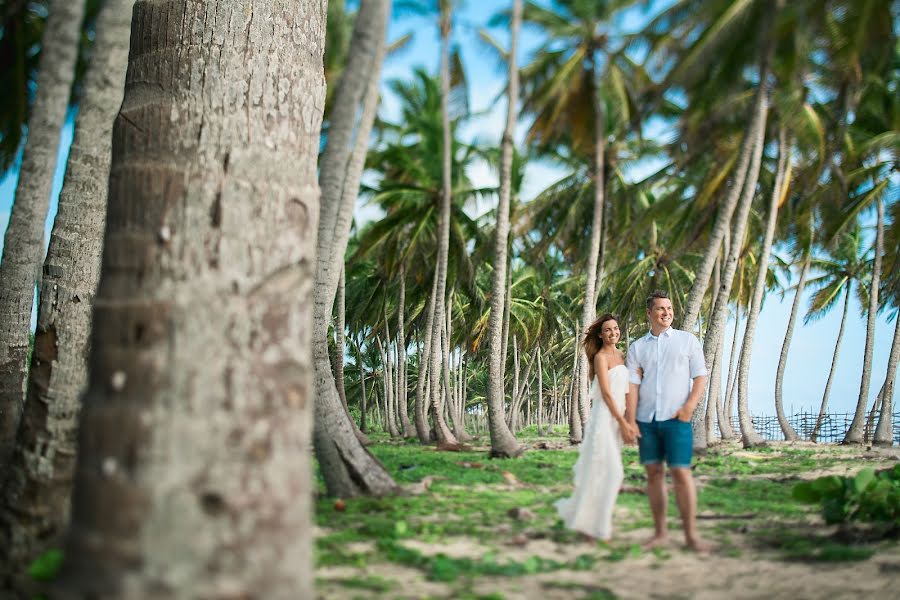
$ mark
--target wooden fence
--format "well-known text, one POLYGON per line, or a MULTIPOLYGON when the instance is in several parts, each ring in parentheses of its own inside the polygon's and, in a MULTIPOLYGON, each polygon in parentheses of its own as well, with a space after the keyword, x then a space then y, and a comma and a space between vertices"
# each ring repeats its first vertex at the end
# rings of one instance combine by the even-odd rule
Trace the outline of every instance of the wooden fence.
MULTIPOLYGON (((817 442, 838 442, 842 441, 853 419, 853 413, 829 413, 824 416, 817 438, 817 442)), ((770 416, 752 415, 751 419, 757 432, 765 439, 779 441, 784 438, 777 416, 770 416)), ((808 440, 814 428, 818 413, 800 412, 787 417, 788 421, 802 439, 808 440)), ((900 411, 892 414, 894 443, 900 444, 900 411)), ((871 441, 877 421, 877 414, 875 419, 866 419, 865 440, 871 441)), ((735 432, 740 432, 740 427, 736 414, 732 419, 732 426, 735 432)))

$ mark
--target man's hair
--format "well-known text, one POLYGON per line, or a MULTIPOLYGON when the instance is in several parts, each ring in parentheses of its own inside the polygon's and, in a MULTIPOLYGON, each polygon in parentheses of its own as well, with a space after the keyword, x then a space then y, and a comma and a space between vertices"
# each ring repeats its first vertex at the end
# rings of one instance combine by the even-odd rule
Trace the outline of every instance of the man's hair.
POLYGON ((668 294, 664 291, 660 290, 655 290, 647 297, 646 302, 646 306, 648 310, 652 310, 654 306, 656 299, 667 299, 669 298, 668 294))

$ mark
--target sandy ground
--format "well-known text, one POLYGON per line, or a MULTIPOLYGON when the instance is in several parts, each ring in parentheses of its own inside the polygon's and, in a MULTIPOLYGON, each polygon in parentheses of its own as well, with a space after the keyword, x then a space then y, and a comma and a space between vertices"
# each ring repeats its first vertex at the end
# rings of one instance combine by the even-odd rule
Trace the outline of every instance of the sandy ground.
MULTIPOLYGON (((621 599, 665 598, 718 599, 724 598, 747 599, 778 598, 804 599, 875 598, 900 598, 900 548, 894 547, 862 562, 832 563, 783 562, 749 548, 736 558, 716 554, 700 555, 682 550, 679 539, 673 538, 663 558, 647 552, 615 562, 600 560, 591 571, 563 570, 518 577, 478 577, 472 583, 471 592, 476 595, 501 594, 507 599, 547 600, 583 598, 606 591, 621 599)), ((460 585, 427 581, 421 571, 390 563, 381 563, 360 568, 344 566, 317 569, 318 598, 455 598, 459 593, 460 585), (394 584, 391 590, 380 594, 367 590, 346 588, 334 580, 375 575, 394 584)), ((561 560, 574 560, 578 555, 593 551, 589 544, 559 544, 543 538, 503 549, 501 559, 522 561, 534 555, 561 560)), ((407 539, 403 544, 429 555, 443 553, 452 557, 481 557, 491 548, 468 538, 457 538, 433 545, 407 539)), ((635 530, 624 536, 636 542, 647 538, 650 531, 635 530)))
MULTIPOLYGON (((699 555, 685 550, 677 528, 662 553, 636 552, 619 561, 599 559, 590 571, 560 570, 519 577, 478 577, 465 584, 462 579, 453 583, 429 582, 422 571, 391 563, 369 563, 363 567, 343 566, 317 568, 317 599, 383 598, 456 598, 468 591, 470 599, 500 593, 504 599, 547 600, 582 598, 661 599, 828 599, 857 598, 900 599, 900 545, 893 543, 866 560, 855 562, 808 562, 784 560, 775 549, 761 547, 752 530, 773 525, 753 518, 745 521, 751 532, 728 531, 724 539, 713 532, 720 520, 700 520, 702 534, 712 541, 726 539, 728 550, 699 555), (339 580, 378 577, 392 585, 389 591, 379 592, 340 585, 339 580)), ((402 544, 426 555, 444 554, 450 557, 479 559, 492 550, 499 561, 514 560, 521 562, 534 555, 567 563, 584 554, 609 555, 609 549, 584 542, 561 543, 543 537, 528 538, 500 528, 495 539, 449 538, 433 544, 407 538, 402 544)), ((881 468, 897 463, 899 450, 894 449, 884 452, 860 450, 859 467, 881 468)), ((631 548, 650 538, 650 529, 639 529, 617 533, 614 546, 621 549, 631 548)), ((802 474, 803 479, 829 474, 846 474, 855 470, 847 464, 802 474)), ((619 506, 615 520, 624 523, 638 516, 619 506)), ((372 543, 359 543, 348 550, 365 553, 374 549, 372 543)), ((767 456, 746 452, 744 458, 764 460, 767 456)), ((764 477, 778 478, 784 475, 775 474, 764 477)))

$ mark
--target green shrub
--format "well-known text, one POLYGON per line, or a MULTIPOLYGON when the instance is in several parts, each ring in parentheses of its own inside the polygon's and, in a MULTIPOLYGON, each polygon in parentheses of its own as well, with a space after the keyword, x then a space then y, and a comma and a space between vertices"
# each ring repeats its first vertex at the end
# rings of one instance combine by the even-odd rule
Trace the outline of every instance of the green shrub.
POLYGON ((854 521, 888 524, 900 528, 900 464, 891 468, 876 472, 871 469, 864 469, 853 477, 828 476, 797 484, 793 490, 793 498, 808 503, 821 503, 824 520, 830 524, 843 523, 854 521))

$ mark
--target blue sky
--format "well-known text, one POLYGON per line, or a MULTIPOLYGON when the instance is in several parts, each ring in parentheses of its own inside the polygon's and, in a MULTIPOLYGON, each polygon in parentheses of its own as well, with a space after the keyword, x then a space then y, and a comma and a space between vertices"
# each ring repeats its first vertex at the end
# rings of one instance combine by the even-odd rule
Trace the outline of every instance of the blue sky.
MULTIPOLYGON (((839 308, 819 321, 796 328, 784 387, 785 409, 813 411, 818 409, 830 365, 841 314, 839 308)), ((493 57, 477 39, 477 28, 485 26, 492 14, 508 6, 508 2, 499 0, 475 2, 469 0, 459 15, 453 39, 459 44, 470 87, 470 105, 474 111, 487 110, 504 86, 505 74, 497 66, 493 57)), ((751 410, 755 414, 773 414, 775 373, 792 300, 790 295, 782 301, 779 295, 771 295, 766 300, 761 315, 753 351, 749 393, 751 410)), ((865 321, 854 297, 851 308, 829 404, 833 412, 850 412, 855 408, 859 388, 865 336, 865 321)), ((388 60, 383 71, 383 79, 406 78, 417 65, 436 74, 439 63, 437 28, 422 18, 403 18, 391 22, 389 36, 392 41, 409 32, 415 31, 415 37, 407 49, 388 60)), ((869 405, 884 379, 894 327, 882 313, 878 317, 869 405)), ((499 143, 505 117, 505 101, 501 100, 493 109, 470 123, 462 133, 467 138, 499 143)), ((563 175, 558 169, 545 165, 534 165, 527 172, 523 195, 527 200, 563 175)), ((50 213, 47 220, 47 238, 56 212, 56 199, 62 184, 65 161, 72 136, 73 119, 71 114, 61 134, 60 161, 55 178, 50 213)), ((14 196, 17 173, 15 169, 0 179, 0 226, 5 231, 14 196)), ((526 29, 523 33, 519 60, 522 64, 541 43, 535 33, 526 29)), ((497 177, 486 165, 476 165, 469 175, 477 185, 496 185, 497 177)), ((397 102, 385 88, 381 110, 384 117, 393 118, 397 113, 397 102)), ((620 25, 627 29, 636 28, 646 18, 636 11, 624 16, 620 25)), ((356 217, 362 220, 378 218, 377 210, 361 206, 356 217)), ((493 35, 508 47, 508 34, 494 29, 493 35)), ((726 342, 726 357, 730 347, 733 327, 729 326, 726 342)), ((610 242, 615 243, 617 232, 613 223, 610 230, 610 242)), ((490 207, 483 205, 469 208, 479 214, 490 207)), ((519 126, 516 138, 521 141, 525 127, 519 126)))

